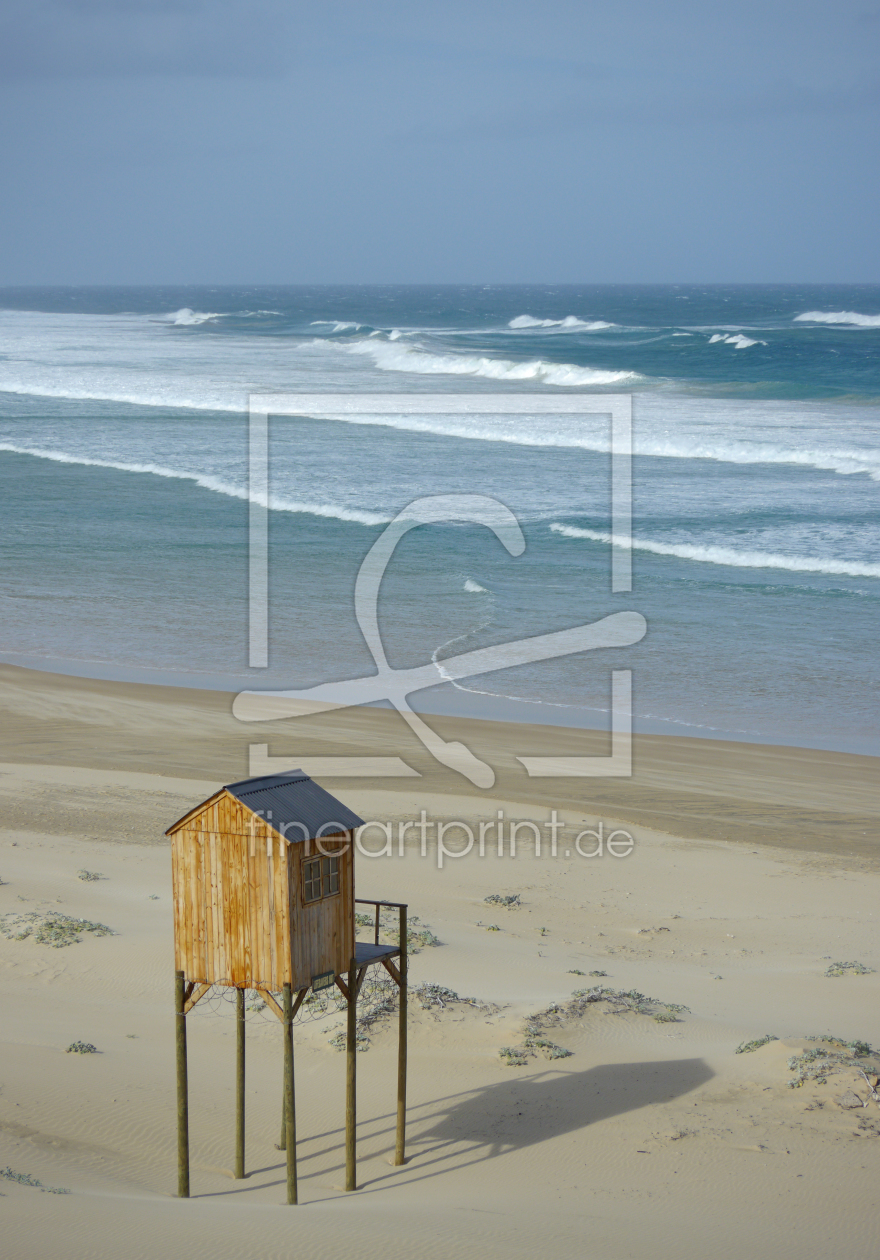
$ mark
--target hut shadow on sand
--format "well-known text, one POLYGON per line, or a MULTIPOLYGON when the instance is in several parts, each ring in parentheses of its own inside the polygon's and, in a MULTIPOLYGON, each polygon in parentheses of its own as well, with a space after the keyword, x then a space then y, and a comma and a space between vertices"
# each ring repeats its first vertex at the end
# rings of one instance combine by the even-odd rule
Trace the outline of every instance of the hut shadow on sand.
MULTIPOLYGON (((408 1183, 470 1166, 580 1130, 625 1113, 680 1098, 709 1081, 714 1074, 703 1059, 691 1059, 603 1064, 583 1071, 548 1070, 528 1073, 513 1068, 495 1084, 410 1106, 411 1130, 405 1179, 408 1183)), ((305 1177, 337 1175, 338 1132, 332 1131, 303 1137, 301 1158, 305 1177)), ((394 1146, 394 1114, 388 1114, 363 1121, 363 1143, 375 1154, 378 1139, 388 1138, 389 1153, 394 1146)), ((370 1177, 365 1162, 361 1193, 390 1189, 401 1182, 401 1172, 392 1170, 370 1177)), ((265 1174, 277 1172, 273 1167, 260 1170, 265 1174)))

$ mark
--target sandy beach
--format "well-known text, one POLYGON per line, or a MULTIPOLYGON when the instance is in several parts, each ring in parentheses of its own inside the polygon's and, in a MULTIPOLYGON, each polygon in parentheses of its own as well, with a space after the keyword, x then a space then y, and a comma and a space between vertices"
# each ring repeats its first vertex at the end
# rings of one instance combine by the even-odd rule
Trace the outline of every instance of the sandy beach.
MULTIPOLYGON (((5 1257, 228 1256, 399 1256, 720 1257, 868 1257, 878 1249, 874 1191, 880 1108, 869 1096, 880 1055, 854 1056, 846 1041, 880 1045, 879 971, 826 975, 840 961, 880 969, 876 924, 880 867, 876 759, 841 753, 652 736, 636 738, 633 779, 529 780, 515 756, 604 753, 606 736, 548 727, 431 718, 445 739, 459 738, 497 769, 496 787, 485 793, 433 762, 393 712, 353 709, 248 727, 235 720, 225 693, 100 682, 0 666, 0 927, 0 991, 0 1168, 43 1185, 0 1177, 5 1257), (393 1169, 395 1018, 375 1022, 359 1064, 359 1192, 342 1192, 344 1056, 329 1043, 342 1021, 333 1007, 295 1025, 301 1206, 284 1206, 284 1155, 278 1152, 282 1029, 267 1010, 248 1011, 247 1179, 233 1180, 234 1009, 217 994, 189 1017, 193 1199, 176 1200, 171 870, 165 828, 221 784, 248 776, 253 741, 278 759, 357 752, 401 756, 421 777, 379 782, 328 780, 323 785, 370 821, 390 824, 394 856, 357 857, 356 895, 404 901, 438 941, 411 956, 411 984, 436 984, 468 1000, 411 1001, 409 1160, 393 1169), (556 856, 522 827, 516 852, 437 856, 437 823, 488 824, 502 810, 506 821, 535 822, 543 839, 553 809, 560 823, 556 856), (57 947, 34 939, 46 917, 70 916, 112 929, 57 947), (596 986, 656 1001, 572 998, 596 986), (626 857, 607 851, 607 835, 617 829, 634 840, 626 857), (400 830, 424 811, 429 825, 423 854, 417 830, 400 830), (535 1043, 534 1028, 562 1052, 554 1056, 535 1043), (736 1047, 769 1036, 777 1038, 741 1054, 736 1047), (518 908, 485 900, 519 895, 518 908), (98 1053, 65 1053, 78 1040, 98 1053), (591 853, 600 823, 604 851, 591 853)), ((364 848, 384 847, 379 826, 364 837, 364 848)), ((448 829, 447 849, 456 851, 465 832, 448 829)))

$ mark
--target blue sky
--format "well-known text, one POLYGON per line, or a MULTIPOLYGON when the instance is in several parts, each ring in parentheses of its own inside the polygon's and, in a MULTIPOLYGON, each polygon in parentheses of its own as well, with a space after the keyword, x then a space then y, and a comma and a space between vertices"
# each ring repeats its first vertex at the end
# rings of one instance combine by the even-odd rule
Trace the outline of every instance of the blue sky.
POLYGON ((688 0, 543 0, 444 0, 444 4, 276 0, 0 0, 0 101, 4 190, 0 206, 0 284, 453 282, 880 281, 877 222, 880 7, 876 0, 692 2, 688 0))

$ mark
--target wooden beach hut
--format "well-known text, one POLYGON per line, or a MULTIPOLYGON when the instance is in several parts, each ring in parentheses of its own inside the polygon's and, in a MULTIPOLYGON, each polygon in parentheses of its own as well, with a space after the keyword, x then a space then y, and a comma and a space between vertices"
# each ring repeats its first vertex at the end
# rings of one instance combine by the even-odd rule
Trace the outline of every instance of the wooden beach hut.
POLYGON ((178 1194, 189 1197, 189 1138, 185 1016, 216 986, 237 990, 236 1177, 244 1177, 245 1065, 245 992, 256 990, 281 1021, 284 1032, 284 1070, 282 1146, 287 1152, 288 1203, 297 1202, 293 1022, 307 993, 337 986, 347 1002, 346 1073, 346 1189, 355 1190, 356 1088, 356 1003, 368 967, 380 964, 399 987, 398 1105, 395 1164, 404 1163, 407 1005, 406 905, 381 901, 364 902, 375 907, 374 942, 355 940, 355 870, 354 832, 363 820, 300 770, 228 784, 168 828, 172 851, 178 1107, 178 1194), (379 944, 380 910, 389 906, 399 911, 399 945, 379 944))

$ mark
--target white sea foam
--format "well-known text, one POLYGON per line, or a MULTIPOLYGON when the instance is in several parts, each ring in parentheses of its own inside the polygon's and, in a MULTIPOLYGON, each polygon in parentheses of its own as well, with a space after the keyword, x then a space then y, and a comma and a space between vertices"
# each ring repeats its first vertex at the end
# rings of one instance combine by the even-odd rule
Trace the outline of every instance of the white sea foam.
MULTIPOLYGON (((501 442, 520 446, 569 448, 604 454, 610 451, 607 421, 597 415, 555 417, 547 415, 505 417, 454 412, 420 416, 414 399, 412 415, 376 415, 341 412, 331 418, 337 422, 371 425, 478 441, 501 442)), ((774 442, 727 439, 721 436, 707 437, 685 432, 676 438, 667 438, 668 425, 658 426, 653 434, 647 422, 637 426, 634 447, 634 454, 656 458, 687 460, 699 459, 741 465, 770 464, 793 465, 831 471, 841 475, 865 474, 880 482, 880 450, 837 449, 808 446, 796 447, 774 442)))
POLYGON ((168 315, 167 319, 169 323, 178 326, 197 325, 224 317, 220 313, 197 312, 190 308, 183 308, 168 315))
MULTIPOLYGON (((799 434, 791 433, 786 441, 755 440, 694 431, 692 421, 678 434, 663 416, 649 416, 665 399, 640 399, 642 417, 636 427, 635 454, 656 458, 687 460, 699 459, 739 465, 792 465, 830 471, 840 475, 865 475, 880 483, 880 452, 876 449, 841 448, 817 444, 815 433, 805 435, 802 445, 797 445, 799 434)), ((476 441, 499 442, 518 446, 568 448, 600 453, 608 453, 607 421, 597 416, 481 416, 464 412, 419 416, 415 400, 412 415, 339 414, 325 419, 342 423, 370 425, 476 441)), ((234 383, 202 382, 142 382, 124 380, 130 387, 122 389, 120 380, 80 387, 73 383, 54 384, 0 379, 0 390, 22 395, 117 402, 149 407, 246 413, 246 396, 234 383)), ((735 423, 741 428, 749 413, 728 414, 724 411, 724 428, 735 423)), ((406 353, 405 348, 396 344, 386 349, 406 353)), ((772 426, 772 414, 765 423, 772 426)))
POLYGON ((749 338, 740 333, 730 335, 726 335, 719 333, 715 333, 709 339, 709 344, 720 342, 730 344, 734 346, 738 349, 743 349, 757 344, 766 345, 767 342, 749 338))
POLYGON ((790 556, 771 552, 737 550, 720 546, 677 543, 665 543, 644 539, 637 539, 553 522, 549 529, 565 537, 609 544, 620 548, 648 552, 659 555, 672 556, 697 562, 744 568, 768 568, 786 570, 792 572, 813 572, 831 575, 880 578, 880 564, 854 563, 827 558, 790 556))
MULTIPOLYGON (((35 397, 103 401, 177 410, 247 413, 248 391, 313 388, 334 391, 340 387, 375 393, 387 387, 388 373, 402 374, 395 387, 408 392, 414 385, 402 373, 450 374, 445 386, 482 376, 498 380, 571 385, 638 384, 636 375, 541 361, 526 363, 450 352, 434 354, 406 340, 268 337, 179 337, 167 325, 145 316, 67 315, 9 311, 0 313, 0 332, 6 357, 0 357, 0 391, 35 397)), ((738 465, 785 464, 828 470, 841 475, 865 474, 880 483, 880 457, 874 427, 875 409, 835 403, 689 399, 669 392, 644 392, 636 398, 635 448, 638 455, 683 460, 703 459, 738 465)), ((415 403, 412 414, 391 416, 337 416, 338 420, 473 440, 608 452, 608 420, 598 416, 482 416, 472 413, 468 413, 420 416, 415 403)), ((73 429, 61 439, 26 438, 24 445, 79 450, 73 429)), ((6 439, 22 441, 20 433, 7 432, 6 439)), ((95 446, 84 453, 106 454, 95 446)))
POLYGON ((473 376, 509 381, 529 381, 568 387, 606 385, 642 379, 635 372, 603 370, 569 364, 557 364, 542 360, 519 362, 482 356, 433 353, 398 343, 365 339, 345 347, 351 353, 369 355, 378 367, 384 370, 418 374, 473 376))
POLYGON ((596 331, 616 327, 618 325, 601 320, 585 321, 575 316, 571 315, 561 319, 541 319, 525 314, 514 318, 509 321, 508 327, 512 329, 525 329, 552 328, 569 331, 596 331))
POLYGON ((472 593, 487 593, 487 589, 469 578, 464 581, 463 589, 467 592, 472 593))
POLYGON ((880 328, 880 315, 870 315, 847 311, 830 312, 826 311, 809 311, 794 317, 795 322, 809 322, 833 325, 845 325, 870 328, 880 328))
POLYGON ((190 481, 204 489, 233 498, 268 506, 270 510, 329 518, 371 526, 387 523, 391 518, 377 513, 298 501, 276 496, 251 495, 247 490, 221 478, 155 464, 105 460, 78 455, 56 450, 26 447, 8 443, 0 443, 0 450, 47 460, 63 464, 104 468, 137 474, 145 474, 176 480, 190 481))

